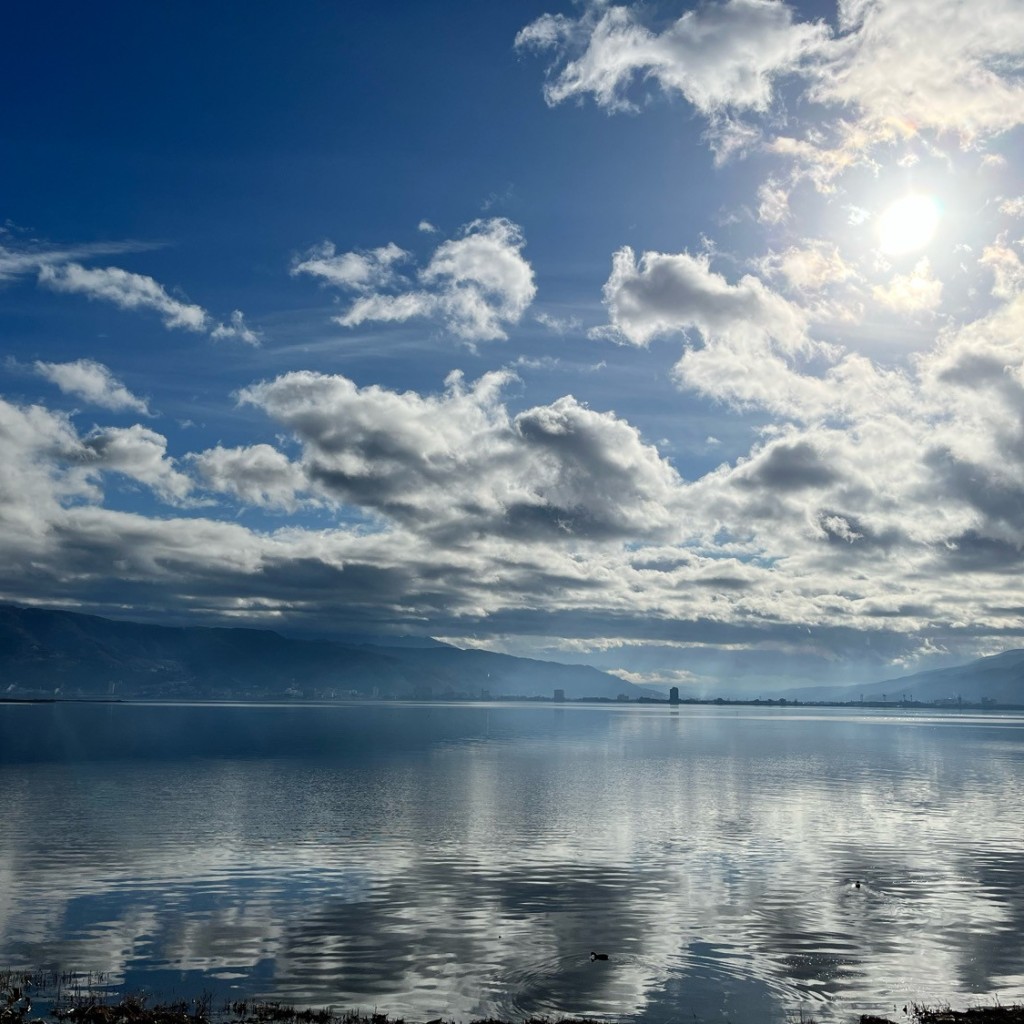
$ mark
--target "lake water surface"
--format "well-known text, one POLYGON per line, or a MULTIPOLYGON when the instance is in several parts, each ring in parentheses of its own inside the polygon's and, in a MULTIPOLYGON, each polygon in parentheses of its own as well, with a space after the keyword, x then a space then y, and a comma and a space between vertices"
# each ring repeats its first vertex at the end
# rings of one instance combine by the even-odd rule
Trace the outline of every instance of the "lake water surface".
POLYGON ((1024 1000, 1024 718, 1018 715, 666 706, 441 705, 231 706, 0 705, 0 966, 105 972, 109 984, 166 998, 254 996, 317 1006, 379 1010, 412 1018, 575 1014, 664 1024, 684 1020, 768 1024, 807 1017, 840 1021, 918 1001, 1024 1000), (609 953, 608 962, 590 962, 591 949, 609 953))

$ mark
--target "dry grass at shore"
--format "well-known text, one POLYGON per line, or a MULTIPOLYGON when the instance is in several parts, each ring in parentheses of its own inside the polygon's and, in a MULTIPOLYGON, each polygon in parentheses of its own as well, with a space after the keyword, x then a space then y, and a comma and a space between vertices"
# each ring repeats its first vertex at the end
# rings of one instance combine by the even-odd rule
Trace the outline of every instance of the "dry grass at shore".
MULTIPOLYGON (((391 1018, 387 1013, 300 1008, 272 1001, 240 1000, 215 1008, 209 993, 198 999, 149 1004, 146 995, 125 995, 107 998, 93 992, 103 984, 103 976, 30 972, 0 972, 0 1024, 187 1024, 408 1024, 403 1018, 391 1018), (46 1010, 43 1014, 33 1013, 33 996, 43 999, 46 1010)), ((905 1007, 901 1022, 874 1015, 860 1015, 859 1024, 1024 1024, 1024 1005, 988 1005, 955 1010, 948 1006, 929 1006, 912 1004, 905 1007)), ((543 1017, 512 1022, 489 1018, 474 1019, 465 1024, 609 1024, 582 1018, 553 1018, 543 1017)), ((463 1024, 441 1017, 419 1024, 463 1024)), ((802 1024, 816 1024, 811 1018, 802 1018, 802 1024)))

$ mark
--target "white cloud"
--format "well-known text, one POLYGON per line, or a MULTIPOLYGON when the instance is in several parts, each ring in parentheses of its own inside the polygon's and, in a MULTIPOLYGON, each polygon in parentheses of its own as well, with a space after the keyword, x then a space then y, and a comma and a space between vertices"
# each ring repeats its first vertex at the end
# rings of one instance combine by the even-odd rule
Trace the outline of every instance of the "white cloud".
POLYGON ((582 330, 583 322, 576 316, 560 317, 542 311, 534 316, 535 321, 553 332, 561 335, 582 330))
POLYGON ((840 5, 842 33, 824 47, 814 69, 810 98, 859 111, 860 124, 875 138, 896 138, 924 130, 955 133, 966 145, 1024 123, 1024 25, 1018 0, 981 0, 967 5, 960 0, 850 0, 840 5))
POLYGON ((167 328, 181 328, 193 331, 204 331, 207 327, 208 315, 200 306, 182 302, 169 295, 163 287, 151 277, 128 272, 116 267, 92 269, 73 262, 56 266, 45 264, 39 267, 39 283, 57 291, 84 294, 88 297, 111 302, 123 309, 153 309, 161 314, 167 328))
POLYGON ((743 159, 763 143, 763 134, 759 127, 723 114, 716 114, 710 118, 710 123, 704 134, 704 138, 714 155, 715 166, 722 166, 734 159, 743 159))
POLYGON ((419 222, 418 229, 421 232, 430 234, 438 232, 438 228, 430 222, 424 219, 419 222))
POLYGON ((38 271, 39 267, 48 260, 45 254, 28 251, 19 251, 0 246, 0 281, 10 280, 25 274, 38 271))
MULTIPOLYGON (((710 122, 706 137, 718 165, 761 144, 761 126, 735 120, 735 110, 761 116, 769 111, 776 80, 785 75, 800 81, 804 99, 824 106, 827 115, 806 123, 803 135, 780 136, 763 143, 766 148, 797 163, 795 177, 808 176, 822 192, 832 190, 836 178, 853 165, 872 162, 871 151, 880 144, 953 135, 967 148, 1024 123, 1024 23, 1016 0, 841 0, 837 33, 821 22, 798 21, 793 6, 777 0, 726 0, 704 4, 658 31, 646 25, 643 5, 618 5, 591 0, 578 18, 546 14, 521 30, 515 40, 518 47, 555 51, 544 90, 549 105, 589 95, 608 110, 637 110, 640 102, 630 91, 637 81, 654 82, 666 92, 682 94, 710 122)), ((773 201, 763 205, 765 221, 772 224, 782 208, 773 201)), ((920 158, 909 150, 897 158, 905 166, 920 158)))
POLYGON ((809 320, 817 324, 856 323, 862 319, 864 311, 863 278, 859 271, 846 260, 835 243, 821 239, 801 239, 798 244, 792 245, 780 252, 769 251, 765 256, 753 261, 753 265, 768 279, 781 282, 782 287, 803 309, 809 320))
POLYGON ((240 400, 260 407, 295 434, 304 446, 301 464, 311 492, 385 516, 408 527, 458 543, 468 543, 473 537, 504 536, 529 541, 560 539, 604 540, 631 535, 644 536, 671 533, 676 527, 672 506, 681 483, 674 469, 629 424, 610 413, 593 412, 570 396, 511 416, 499 398, 501 389, 512 377, 509 373, 489 373, 468 387, 458 373, 450 376, 442 396, 402 394, 378 387, 359 388, 346 377, 297 372, 245 389, 240 400))
POLYGON ((769 289, 756 277, 745 275, 735 286, 710 268, 710 259, 707 255, 644 253, 638 263, 631 247, 624 247, 614 254, 612 272, 604 287, 604 298, 614 331, 635 345, 647 345, 654 337, 695 328, 707 339, 721 334, 771 336, 789 351, 799 351, 807 346, 805 317, 800 310, 769 289))
POLYGON ((281 452, 265 443, 235 448, 216 447, 194 455, 191 460, 208 489, 230 494, 250 505, 294 511, 300 503, 298 496, 307 486, 304 473, 281 452))
POLYGON ((846 281, 856 276, 856 272, 844 259, 835 244, 822 240, 805 239, 798 245, 791 246, 780 253, 771 253, 759 263, 772 276, 781 275, 789 288, 804 293, 819 292, 831 285, 846 281))
POLYGON ((707 255, 645 253, 638 262, 629 246, 614 254, 612 272, 604 287, 604 299, 610 315, 610 326, 590 332, 592 337, 610 336, 643 346, 660 335, 698 331, 703 345, 687 344, 672 374, 679 385, 739 407, 759 406, 789 415, 811 418, 818 416, 830 397, 820 379, 794 371, 795 363, 817 357, 831 360, 837 354, 832 347, 812 340, 807 333, 808 313, 765 286, 760 279, 746 274, 734 285, 712 270, 707 255))
POLYGON ((97 428, 82 439, 82 464, 88 468, 117 472, 147 485, 166 501, 181 502, 188 496, 192 488, 192 481, 176 469, 173 460, 166 455, 167 441, 163 436, 143 426, 137 424, 127 428, 97 428))
POLYGON ((333 243, 326 241, 307 252, 304 259, 294 261, 291 270, 292 275, 306 274, 321 278, 330 285, 365 291, 390 285, 395 279, 394 264, 410 259, 410 254, 393 243, 365 252, 354 251, 337 254, 333 243))
POLYGON ((70 500, 91 500, 97 497, 96 489, 82 472, 68 469, 82 454, 81 442, 68 418, 37 405, 24 407, 0 399, 0 436, 4 457, 0 463, 0 549, 6 558, 13 558, 19 552, 24 556, 37 553, 48 544, 49 523, 63 503, 70 500))
MULTIPOLYGON (((134 242, 114 242, 110 243, 94 243, 85 245, 63 246, 40 244, 22 245, 13 247, 0 245, 0 282, 30 273, 37 273, 42 266, 49 266, 92 257, 153 249, 156 245, 134 242)), ((0 227, 0 237, 5 234, 0 227)))
POLYGON ((1013 249, 1002 239, 983 250, 979 263, 992 271, 994 279, 991 292, 994 297, 1010 300, 1024 289, 1024 264, 1014 249, 1013 249))
POLYGON ((921 258, 909 274, 894 274, 886 284, 873 286, 872 293, 875 299, 884 306, 897 312, 908 314, 934 311, 941 302, 943 287, 942 282, 935 277, 930 262, 927 258, 921 258))
POLYGON ((438 316, 450 331, 468 341, 506 339, 505 326, 518 322, 536 294, 532 268, 521 254, 525 241, 520 228, 503 217, 472 221, 458 238, 445 241, 436 249, 428 263, 418 274, 419 287, 390 293, 369 290, 368 286, 357 285, 363 293, 344 314, 334 319, 343 326, 354 327, 367 322, 395 322, 423 316, 438 316))
POLYGON ((778 224, 789 218, 789 191, 773 178, 769 178, 758 188, 758 220, 763 223, 770 224, 778 224))
POLYGON ((135 396, 104 365, 89 359, 80 359, 72 362, 62 363, 34 362, 35 371, 56 385, 62 392, 76 396, 101 407, 116 411, 129 410, 150 416, 146 401, 135 396))
POLYGON ((792 8, 772 0, 726 0, 704 4, 699 10, 689 11, 659 34, 642 25, 636 8, 592 2, 578 20, 546 14, 520 31, 516 39, 517 47, 554 48, 565 61, 553 66, 545 91, 546 100, 553 105, 575 96, 592 94, 598 104, 612 110, 630 109, 634 106, 625 94, 637 76, 655 81, 666 91, 679 92, 702 113, 709 115, 727 108, 765 110, 771 101, 773 78, 794 70, 826 37, 826 29, 820 24, 794 23, 792 8))
POLYGON ((1015 217, 1024 218, 1024 195, 1005 199, 1000 202, 999 209, 1002 213, 1015 217))
MULTIPOLYGON (((0 466, 0 549, 13 565, 58 542, 55 532, 68 513, 84 503, 98 503, 103 500, 102 473, 115 472, 148 486, 159 498, 179 505, 191 492, 192 482, 177 470, 166 452, 166 438, 138 424, 128 428, 98 428, 80 438, 69 419, 39 406, 22 407, 0 399, 0 442, 6 455, 0 466)), ((109 575, 110 564, 102 572, 109 575)))
POLYGON ((210 335, 214 340, 235 339, 257 347, 261 344, 261 333, 250 328, 246 323, 242 310, 233 310, 228 324, 221 323, 211 331, 210 335))

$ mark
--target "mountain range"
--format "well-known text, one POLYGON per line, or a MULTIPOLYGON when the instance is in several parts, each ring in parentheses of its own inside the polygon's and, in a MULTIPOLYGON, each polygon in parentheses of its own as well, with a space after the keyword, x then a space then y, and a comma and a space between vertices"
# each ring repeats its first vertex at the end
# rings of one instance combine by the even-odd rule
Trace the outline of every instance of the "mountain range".
POLYGON ((399 697, 496 696, 552 697, 554 689, 563 689, 567 698, 652 695, 638 686, 591 667, 539 661, 479 650, 464 650, 427 638, 297 639, 264 629, 153 625, 64 611, 0 604, 0 696, 31 695, 37 696, 190 699, 265 699, 275 697, 395 696, 399 697))
POLYGON ((861 685, 807 687, 786 691, 782 696, 803 701, 858 701, 862 697, 867 701, 915 701, 928 703, 938 701, 978 703, 984 700, 1011 705, 1024 705, 1024 650, 1016 649, 978 659, 963 665, 932 670, 861 685))
MULTIPOLYGON (((365 697, 550 697, 560 688, 568 699, 664 696, 592 667, 534 660, 479 650, 457 648, 426 637, 345 636, 342 640, 294 638, 266 629, 158 625, 110 619, 75 612, 0 604, 0 696, 115 697, 153 699, 239 699, 365 697)), ((1024 706, 1024 650, 1011 650, 962 665, 857 685, 801 687, 776 695, 801 701, 966 702, 1024 706)))

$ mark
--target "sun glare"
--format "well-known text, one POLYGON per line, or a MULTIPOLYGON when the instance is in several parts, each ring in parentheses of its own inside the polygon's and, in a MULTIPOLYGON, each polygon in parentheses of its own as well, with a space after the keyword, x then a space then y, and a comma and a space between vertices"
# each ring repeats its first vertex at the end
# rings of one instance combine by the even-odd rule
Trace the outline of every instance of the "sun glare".
POLYGON ((939 208, 935 200, 929 196, 912 194, 893 202, 878 219, 880 249, 887 255, 900 255, 918 251, 926 247, 933 237, 939 222, 939 208))

